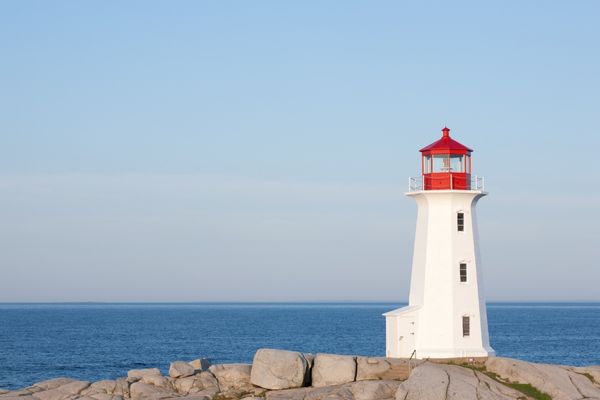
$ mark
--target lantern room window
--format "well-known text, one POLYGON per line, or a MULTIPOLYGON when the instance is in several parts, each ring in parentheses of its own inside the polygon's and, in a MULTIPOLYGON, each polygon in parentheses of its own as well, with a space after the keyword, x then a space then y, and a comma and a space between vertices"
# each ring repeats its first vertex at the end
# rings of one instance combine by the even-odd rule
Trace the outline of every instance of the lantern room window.
POLYGON ((464 164, 464 156, 462 155, 450 155, 450 172, 461 172, 461 173, 465 172, 464 164))
POLYGON ((470 156, 461 154, 440 154, 438 155, 433 155, 433 162, 431 162, 432 158, 431 154, 423 157, 423 174, 436 173, 470 173, 470 156))
POLYGON ((432 156, 428 155, 423 157, 423 172, 424 174, 428 174, 432 172, 431 157, 432 156))
POLYGON ((450 170, 448 155, 434 155, 433 158, 433 172, 436 173, 445 172, 449 172, 449 168, 450 170))

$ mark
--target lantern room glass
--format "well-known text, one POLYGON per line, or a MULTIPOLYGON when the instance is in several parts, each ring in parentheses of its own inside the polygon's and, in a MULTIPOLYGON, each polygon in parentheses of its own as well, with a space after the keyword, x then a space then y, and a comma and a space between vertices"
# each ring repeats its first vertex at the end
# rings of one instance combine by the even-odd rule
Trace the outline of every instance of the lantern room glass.
POLYGON ((425 155, 427 156, 423 156, 423 172, 424 174, 428 174, 432 172, 431 167, 431 156, 429 155, 425 155))
POLYGON ((471 174, 471 158, 470 154, 436 154, 432 155, 422 155, 422 168, 423 174, 438 173, 464 173, 471 174))
POLYGON ((457 155, 453 154, 449 156, 450 161, 449 162, 449 172, 457 172, 464 173, 465 171, 464 155, 457 155))

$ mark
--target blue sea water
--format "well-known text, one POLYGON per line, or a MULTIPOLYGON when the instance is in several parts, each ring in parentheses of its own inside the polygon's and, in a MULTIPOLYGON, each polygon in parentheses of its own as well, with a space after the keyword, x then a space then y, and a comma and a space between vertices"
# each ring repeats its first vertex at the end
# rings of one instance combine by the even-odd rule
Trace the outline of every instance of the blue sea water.
MULTIPOLYGON (((128 369, 158 367, 165 371, 171 361, 209 357, 215 362, 251 362, 255 350, 262 347, 282 348, 314 353, 319 352, 367 355, 383 355, 385 351, 385 323, 381 314, 401 305, 380 303, 356 304, 308 304, 0 304, 0 388, 15 389, 46 379, 63 376, 94 381, 125 376, 128 369)), ((577 365, 600 364, 600 303, 500 303, 487 305, 491 343, 499 355, 541 362, 577 365)))

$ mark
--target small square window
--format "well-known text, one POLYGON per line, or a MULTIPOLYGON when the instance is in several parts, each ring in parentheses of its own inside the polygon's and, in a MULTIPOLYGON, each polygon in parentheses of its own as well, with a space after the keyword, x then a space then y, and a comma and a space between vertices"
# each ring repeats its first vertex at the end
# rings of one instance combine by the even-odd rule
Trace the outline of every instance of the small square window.
POLYGON ((464 213, 460 212, 458 213, 457 214, 457 230, 461 232, 464 231, 464 213))

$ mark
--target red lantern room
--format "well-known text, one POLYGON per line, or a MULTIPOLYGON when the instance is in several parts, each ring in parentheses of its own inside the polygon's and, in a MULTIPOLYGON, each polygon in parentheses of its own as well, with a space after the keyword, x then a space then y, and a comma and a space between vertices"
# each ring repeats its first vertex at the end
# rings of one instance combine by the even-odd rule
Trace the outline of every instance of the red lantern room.
POLYGON ((421 149, 422 157, 422 168, 423 184, 422 186, 424 190, 471 190, 471 153, 473 150, 452 139, 449 134, 450 129, 445 126, 442 130, 442 138, 435 142, 421 149))

